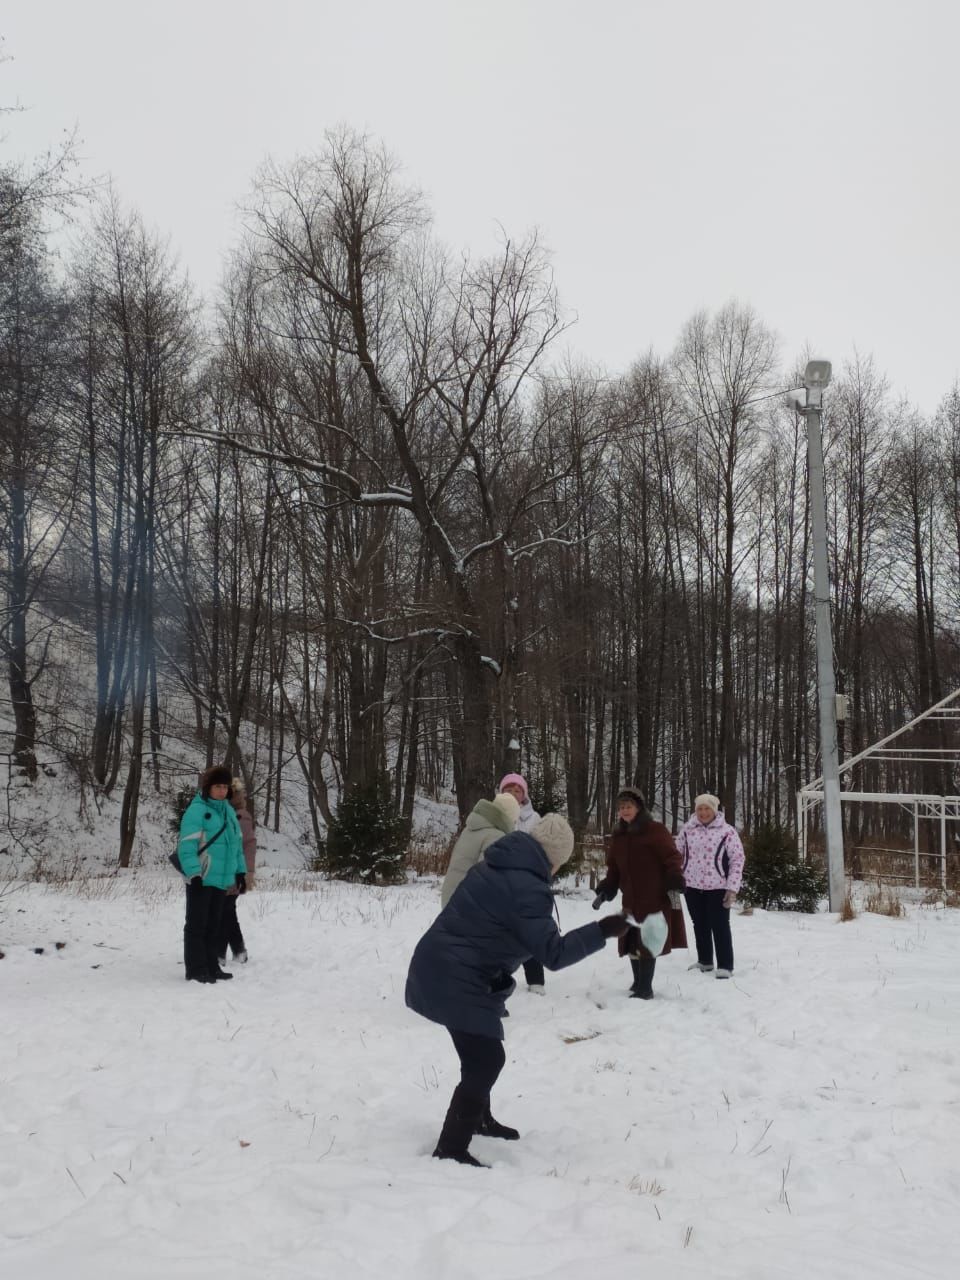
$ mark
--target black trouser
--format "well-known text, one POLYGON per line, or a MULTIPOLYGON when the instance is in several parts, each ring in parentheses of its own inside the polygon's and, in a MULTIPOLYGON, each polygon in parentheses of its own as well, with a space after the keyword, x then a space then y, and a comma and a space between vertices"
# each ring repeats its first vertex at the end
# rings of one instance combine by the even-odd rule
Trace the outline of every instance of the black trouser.
POLYGON ((185 973, 187 978, 195 978, 205 975, 214 975, 218 969, 221 921, 224 898, 224 889, 203 885, 195 886, 189 882, 186 887, 186 914, 184 930, 184 953, 185 973))
POLYGON ((704 890, 686 887, 685 898, 694 928, 698 963, 712 966, 715 946, 717 967, 732 971, 734 958, 730 922, 730 910, 723 907, 724 889, 704 890))
POLYGON ((523 970, 525 979, 528 985, 545 985, 545 973, 543 965, 535 959, 530 959, 523 963, 523 970))
POLYGON ((461 1086, 464 1093, 473 1099, 486 1101, 505 1063, 505 1052, 502 1041, 494 1037, 465 1032, 447 1027, 460 1060, 461 1070, 461 1086))
POLYGON ((240 925, 237 916, 238 895, 225 893, 224 896, 220 932, 219 956, 226 957, 228 946, 234 957, 246 951, 245 943, 240 925))

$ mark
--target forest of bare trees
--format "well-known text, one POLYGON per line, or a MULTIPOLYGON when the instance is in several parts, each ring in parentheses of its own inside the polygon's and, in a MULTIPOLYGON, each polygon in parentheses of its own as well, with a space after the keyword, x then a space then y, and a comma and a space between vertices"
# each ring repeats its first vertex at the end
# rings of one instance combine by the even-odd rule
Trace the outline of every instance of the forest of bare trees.
MULTIPOLYGON (((739 302, 690 317, 669 354, 641 353, 625 373, 576 366, 555 343, 566 327, 546 253, 535 235, 504 240, 493 257, 452 256, 433 238, 426 202, 375 144, 343 130, 311 157, 262 168, 246 206, 245 227, 216 300, 195 298, 171 251, 109 190, 75 215, 70 251, 53 256, 44 202, 29 200, 24 173, 0 169, 0 557, 3 751, 25 787, 52 756, 74 772, 80 797, 123 796, 117 859, 128 862, 145 787, 165 793, 187 742, 200 763, 226 759, 255 793, 259 820, 277 826, 290 765, 301 774, 314 837, 320 839, 343 787, 386 775, 403 815, 412 816, 415 793, 452 794, 464 814, 508 765, 530 776, 536 800, 566 810, 577 832, 606 828, 622 781, 639 782, 669 824, 679 822, 697 791, 717 791, 737 826, 796 825, 798 786, 818 772, 805 425, 784 403, 807 353, 784 353, 761 318, 739 302)), ((866 356, 835 372, 824 415, 837 685, 851 700, 842 749, 856 752, 960 685, 960 387, 947 388, 934 421, 892 397, 882 372, 866 356)))

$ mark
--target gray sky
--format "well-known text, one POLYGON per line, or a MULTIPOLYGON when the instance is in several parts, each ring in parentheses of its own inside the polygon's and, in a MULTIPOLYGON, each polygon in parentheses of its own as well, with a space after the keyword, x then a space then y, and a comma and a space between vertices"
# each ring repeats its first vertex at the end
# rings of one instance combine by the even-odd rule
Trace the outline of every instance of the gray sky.
POLYGON ((200 289, 212 290, 236 230, 234 209, 266 154, 282 159, 320 146, 324 130, 345 122, 382 140, 431 200, 437 234, 450 246, 484 253, 503 227, 517 237, 536 225, 551 251, 561 300, 579 319, 565 340, 572 353, 618 372, 649 348, 666 355, 689 315, 735 298, 749 303, 781 336, 787 361, 809 345, 839 366, 854 353, 873 354, 896 388, 929 414, 960 373, 960 76, 960 4, 953 0, 471 0, 164 0, 30 0, 0 18, 10 62, 0 67, 0 103, 21 102, 30 112, 6 118, 0 160, 30 155, 77 124, 87 174, 112 174, 122 198, 167 236, 200 289))

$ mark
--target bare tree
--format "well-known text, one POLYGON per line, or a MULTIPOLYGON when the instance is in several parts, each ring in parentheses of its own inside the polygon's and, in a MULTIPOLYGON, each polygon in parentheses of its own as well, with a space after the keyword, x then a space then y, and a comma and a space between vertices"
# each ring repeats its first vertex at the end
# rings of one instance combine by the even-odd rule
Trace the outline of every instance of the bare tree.
MULTIPOLYGON (((296 300, 299 316, 335 318, 341 357, 361 371, 390 446, 382 459, 370 454, 359 435, 337 422, 318 424, 321 438, 348 436, 348 447, 374 471, 376 491, 365 490, 356 472, 323 460, 320 480, 332 494, 355 505, 391 508, 417 528, 438 575, 428 625, 414 628, 431 636, 454 663, 457 713, 451 723, 459 804, 464 811, 490 789, 495 758, 493 714, 495 682, 510 668, 515 557, 534 548, 520 541, 526 517, 552 479, 522 461, 508 473, 504 458, 521 443, 535 450, 540 428, 525 427, 521 395, 530 372, 560 326, 549 271, 535 239, 516 245, 507 241, 499 257, 449 272, 422 238, 425 220, 419 196, 398 186, 390 160, 354 135, 332 137, 322 155, 282 171, 272 166, 263 172, 253 225, 272 278, 281 280, 296 300)), ((413 633, 401 625, 363 627, 369 638, 385 644, 404 642, 413 633)), ((532 542, 542 547, 563 532, 539 529, 532 542)))
MULTIPOLYGON (((37 720, 33 689, 45 668, 50 632, 46 621, 30 616, 42 586, 62 542, 72 499, 69 449, 60 438, 58 417, 65 392, 67 306, 50 277, 42 228, 30 205, 21 205, 18 218, 0 223, 0 554, 0 580, 6 597, 0 619, 0 652, 4 658, 15 726, 13 757, 31 780, 37 776, 37 720), (39 655, 33 656, 35 637, 46 634, 39 655)), ((15 186, 0 175, 0 204, 15 186)))
MULTIPOLYGON (((738 522, 751 493, 751 451, 760 418, 755 404, 771 391, 777 376, 777 341, 750 309, 729 304, 712 319, 705 313, 698 314, 685 327, 674 358, 676 376, 694 420, 690 438, 698 495, 699 539, 706 553, 702 562, 709 570, 712 618, 709 627, 710 667, 703 667, 704 685, 714 677, 713 656, 719 648, 719 713, 716 731, 716 755, 707 758, 714 767, 728 822, 735 820, 738 761, 738 727, 733 650, 733 607, 735 583, 741 563, 742 549, 737 544, 738 522)), ((694 783, 710 783, 709 776, 694 783)))

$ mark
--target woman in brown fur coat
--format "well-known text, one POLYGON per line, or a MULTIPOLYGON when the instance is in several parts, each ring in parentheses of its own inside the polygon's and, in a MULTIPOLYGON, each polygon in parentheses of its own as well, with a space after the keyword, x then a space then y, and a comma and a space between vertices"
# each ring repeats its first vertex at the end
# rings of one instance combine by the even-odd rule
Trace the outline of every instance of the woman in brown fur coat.
MULTIPOLYGON (((598 885, 593 907, 598 910, 602 902, 612 900, 618 891, 622 894, 622 907, 638 921, 662 911, 668 926, 667 938, 660 954, 668 954, 673 947, 685 948, 687 944, 680 896, 684 888, 681 858, 670 833, 664 825, 655 821, 647 810, 645 798, 638 788, 626 785, 617 796, 619 820, 607 843, 607 869, 605 879, 598 885)), ((633 979, 631 996, 643 999, 653 999, 652 983, 657 959, 642 944, 638 928, 631 928, 619 940, 619 955, 630 957, 633 979)))

